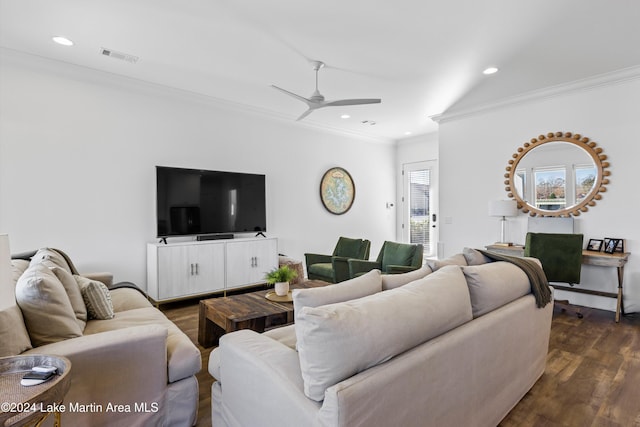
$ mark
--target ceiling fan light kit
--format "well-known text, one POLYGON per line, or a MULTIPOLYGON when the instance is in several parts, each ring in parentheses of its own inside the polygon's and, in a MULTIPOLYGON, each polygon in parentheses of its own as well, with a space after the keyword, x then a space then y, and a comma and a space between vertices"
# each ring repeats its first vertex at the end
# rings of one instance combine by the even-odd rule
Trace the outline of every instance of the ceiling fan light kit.
POLYGON ((303 114, 297 118, 297 122, 301 120, 317 109, 332 106, 339 106, 360 105, 381 103, 381 99, 377 98, 363 99, 346 99, 331 101, 326 101, 324 96, 318 91, 318 72, 325 66, 324 62, 315 60, 311 62, 312 67, 316 74, 315 79, 315 90, 309 98, 304 97, 274 85, 270 85, 279 91, 307 104, 308 109, 303 114))

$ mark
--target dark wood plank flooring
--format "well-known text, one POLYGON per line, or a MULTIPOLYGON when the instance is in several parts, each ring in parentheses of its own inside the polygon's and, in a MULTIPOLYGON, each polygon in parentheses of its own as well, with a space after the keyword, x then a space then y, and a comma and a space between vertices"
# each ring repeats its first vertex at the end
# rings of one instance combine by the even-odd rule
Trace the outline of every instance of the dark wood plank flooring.
MULTIPOLYGON (((640 315, 636 314, 622 318, 619 324, 614 323, 614 313, 595 309, 581 308, 584 318, 579 320, 570 308, 565 312, 555 308, 546 371, 530 391, 501 423, 501 427, 521 426, 574 427, 590 426, 597 427, 640 427, 640 315)), ((212 379, 207 370, 209 355, 213 348, 203 348, 197 344, 198 301, 184 301, 161 307, 162 311, 182 330, 186 333, 202 352, 203 368, 197 377, 200 384, 199 416, 197 426, 211 426, 211 389, 212 379)))

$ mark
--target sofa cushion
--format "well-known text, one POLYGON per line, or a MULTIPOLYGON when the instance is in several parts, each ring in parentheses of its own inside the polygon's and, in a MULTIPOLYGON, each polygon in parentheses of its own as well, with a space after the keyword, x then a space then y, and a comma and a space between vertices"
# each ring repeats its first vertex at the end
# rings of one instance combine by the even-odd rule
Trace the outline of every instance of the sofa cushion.
POLYGON ((393 289, 411 282, 425 277, 429 274, 432 273, 432 269, 427 265, 425 265, 419 269, 411 271, 406 273, 394 274, 382 274, 381 278, 382 282, 382 290, 388 290, 393 289))
POLYGON ((427 260, 427 264, 428 264, 434 272, 441 268, 449 265, 466 266, 467 264, 466 259, 462 253, 459 253, 446 258, 441 260, 427 260))
POLYGON ((76 320, 73 308, 62 284, 51 270, 45 264, 37 263, 29 267, 19 279, 16 288, 16 301, 22 312, 32 344, 37 347, 46 344, 60 341, 66 339, 82 336, 82 331, 76 320))
POLYGON ((16 304, 0 310, 0 357, 11 356, 17 355, 32 348, 31 342, 24 321, 21 310, 16 304))
POLYGON ((72 269, 64 257, 60 253, 53 249, 49 248, 43 248, 38 250, 34 256, 32 257, 30 265, 34 265, 40 263, 45 260, 50 262, 59 267, 64 269, 70 273, 74 273, 72 269))
POLYGON ((114 318, 114 312, 110 292, 106 286, 101 282, 89 279, 78 275, 73 275, 80 289, 90 319, 108 320, 114 318))
POLYGON ((131 288, 118 288, 116 289, 111 289, 110 292, 113 309, 116 314, 122 311, 125 311, 133 309, 152 307, 152 305, 146 297, 138 290, 131 288))
POLYGON ((331 278, 333 275, 333 268, 332 263, 316 263, 309 266, 309 273, 310 273, 324 277, 331 278))
POLYGON ((523 270, 511 263, 501 261, 475 266, 461 267, 468 284, 474 318, 480 316, 489 312, 531 292, 531 288, 529 280, 523 270))
POLYGON ((88 316, 87 309, 79 286, 73 275, 66 270, 53 264, 49 265, 47 261, 42 263, 49 266, 54 274, 62 284, 66 292, 72 307, 78 324, 81 330, 84 330, 88 316))
POLYGON ((472 314, 468 288, 460 267, 449 266, 418 280, 392 290, 378 293, 354 300, 316 307, 304 307, 295 323, 301 371, 304 383, 304 392, 311 400, 322 401, 327 388, 366 369, 384 362, 397 355, 472 319, 472 314))
POLYGON ((15 287, 19 279, 29 266, 30 262, 26 260, 20 259, 11 259, 12 270, 12 274, 13 286, 15 287))
POLYGON ((144 325, 160 325, 166 328, 168 332, 167 343, 168 377, 170 383, 189 377, 200 371, 201 367, 201 354, 191 341, 179 328, 154 307, 133 309, 118 313, 113 319, 105 320, 90 320, 85 329, 85 335, 89 335, 107 331, 115 330, 144 325))
POLYGON ((470 266, 477 265, 481 265, 486 263, 491 262, 491 259, 487 257, 479 251, 475 249, 471 248, 465 247, 462 253, 466 261, 466 264, 470 266))
POLYGON ((275 328, 265 332, 262 334, 268 337, 283 344, 288 347, 295 350, 296 348, 296 344, 295 325, 291 324, 286 326, 275 328))

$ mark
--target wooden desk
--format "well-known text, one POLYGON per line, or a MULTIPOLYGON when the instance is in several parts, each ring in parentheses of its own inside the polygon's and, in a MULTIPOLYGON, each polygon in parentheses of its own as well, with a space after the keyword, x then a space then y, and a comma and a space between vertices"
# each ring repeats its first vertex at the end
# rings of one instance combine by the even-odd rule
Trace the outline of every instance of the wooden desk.
MULTIPOLYGON (((628 260, 630 253, 622 253, 618 252, 611 254, 586 250, 582 251, 582 264, 606 267, 614 267, 617 269, 618 281, 618 287, 617 292, 608 292, 558 285, 552 285, 556 289, 613 298, 617 298, 615 321, 619 322, 620 318, 620 314, 624 315, 623 294, 623 286, 624 266, 628 260)), ((524 246, 518 245, 507 246, 497 245, 488 245, 484 247, 488 250, 506 255, 519 256, 524 256, 524 246)))

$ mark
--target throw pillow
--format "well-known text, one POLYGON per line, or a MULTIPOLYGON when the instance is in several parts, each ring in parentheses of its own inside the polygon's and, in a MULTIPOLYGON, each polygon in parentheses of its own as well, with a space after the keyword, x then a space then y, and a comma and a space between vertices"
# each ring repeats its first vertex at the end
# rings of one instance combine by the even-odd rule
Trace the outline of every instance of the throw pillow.
POLYGON ((16 285, 16 301, 21 310, 32 344, 36 347, 70 338, 82 336, 82 331, 76 320, 73 308, 62 284, 51 270, 43 264, 36 264, 30 266, 19 279, 16 285))
MULTIPOLYGON (((76 318, 77 322, 83 332, 86 325, 87 319, 87 309, 78 284, 73 275, 64 269, 56 266, 50 267, 51 269, 62 284, 68 296, 76 318)), ((42 263, 47 265, 47 262, 42 263)))
POLYGON ((374 269, 356 278, 323 287, 302 289, 294 289, 292 293, 294 313, 299 313, 303 307, 315 307, 359 298, 379 292, 382 290, 381 274, 380 270, 374 269))
POLYGON ((27 331, 25 325, 21 310, 17 305, 0 310, 0 357, 11 356, 17 355, 32 348, 31 342, 27 331))
POLYGON ((467 265, 471 266, 474 265, 481 265, 486 263, 491 262, 491 259, 487 257, 479 251, 475 249, 471 248, 465 247, 462 253, 466 261, 467 265))
MULTIPOLYGON (((381 273, 380 270, 375 269, 355 278, 323 287, 302 289, 293 289, 292 295, 294 310, 294 323, 296 323, 299 314, 304 307, 313 307, 356 299, 382 291, 381 273)), ((295 327, 296 340, 300 339, 298 327, 295 327)))
POLYGON ((70 273, 73 273, 71 268, 64 257, 60 253, 53 249, 49 248, 43 248, 38 250, 31 260, 30 265, 34 265, 42 262, 46 260, 50 262, 59 267, 64 269, 70 273))
POLYGON ((434 272, 443 267, 448 265, 467 266, 467 262, 466 259, 462 253, 460 253, 441 260, 427 260, 427 264, 434 272))
POLYGON ((106 320, 111 319, 115 316, 112 302, 110 292, 106 286, 101 282, 89 279, 78 275, 73 275, 79 285, 82 296, 87 309, 88 315, 90 319, 106 320))
POLYGON ((429 274, 432 273, 432 269, 428 265, 424 265, 424 266, 417 270, 411 271, 406 273, 396 274, 384 274, 381 276, 382 280, 382 290, 388 290, 396 288, 407 284, 414 281, 425 277, 429 274))
POLYGON ((468 288, 460 267, 450 266, 421 279, 395 289, 344 302, 316 307, 304 307, 295 324, 298 341, 299 357, 305 395, 316 401, 322 401, 326 389, 358 373, 388 360, 395 356, 448 331, 472 319, 468 288))
POLYGON ((519 267, 507 262, 499 261, 476 266, 471 266, 461 267, 466 279, 469 290, 474 318, 480 316, 489 312, 531 292, 531 288, 529 280, 527 276, 519 267))

